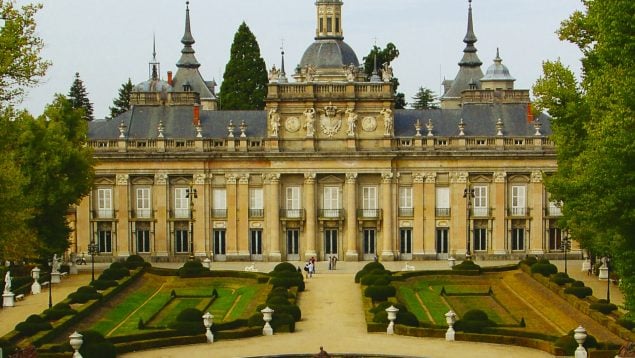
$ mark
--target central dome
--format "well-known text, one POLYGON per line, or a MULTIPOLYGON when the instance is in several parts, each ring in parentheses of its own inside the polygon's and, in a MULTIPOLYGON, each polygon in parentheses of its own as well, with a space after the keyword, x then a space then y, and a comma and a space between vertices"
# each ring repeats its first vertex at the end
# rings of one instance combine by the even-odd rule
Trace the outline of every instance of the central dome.
POLYGON ((304 67, 308 65, 314 65, 318 70, 321 69, 334 68, 341 69, 345 66, 353 64, 355 67, 359 67, 359 61, 353 49, 342 40, 336 39, 321 39, 316 41, 308 47, 303 56, 300 63, 300 67, 304 67))

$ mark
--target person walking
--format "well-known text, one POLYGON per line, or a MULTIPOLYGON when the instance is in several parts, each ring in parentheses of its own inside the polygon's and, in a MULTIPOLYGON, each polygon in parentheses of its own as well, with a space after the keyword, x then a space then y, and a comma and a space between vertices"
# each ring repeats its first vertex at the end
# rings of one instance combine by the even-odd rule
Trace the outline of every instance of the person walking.
POLYGON ((311 278, 313 276, 314 272, 314 264, 310 261, 308 264, 308 277, 311 278))

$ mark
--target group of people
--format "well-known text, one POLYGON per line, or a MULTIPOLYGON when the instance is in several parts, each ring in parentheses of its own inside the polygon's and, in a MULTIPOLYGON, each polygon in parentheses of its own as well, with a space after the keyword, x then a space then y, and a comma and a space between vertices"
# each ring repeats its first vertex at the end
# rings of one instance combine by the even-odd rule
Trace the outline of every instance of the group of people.
MULTIPOLYGON (((304 269, 307 278, 311 278, 316 272, 316 261, 315 257, 311 257, 305 264, 304 269)), ((336 268, 337 263, 338 259, 336 255, 330 255, 327 257, 328 263, 328 269, 331 270, 335 270, 336 268)))

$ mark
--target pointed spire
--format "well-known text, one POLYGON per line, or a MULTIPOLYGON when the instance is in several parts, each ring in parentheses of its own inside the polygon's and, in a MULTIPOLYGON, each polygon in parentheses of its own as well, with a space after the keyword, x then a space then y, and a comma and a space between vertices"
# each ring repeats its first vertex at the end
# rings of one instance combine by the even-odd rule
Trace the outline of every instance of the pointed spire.
POLYGON ((159 68, 160 64, 157 59, 156 48, 156 41, 155 34, 153 34, 153 44, 152 59, 149 63, 149 70, 150 80, 158 80, 159 78, 159 74, 160 70, 159 68))
POLYGON ((469 0, 468 20, 467 31, 466 35, 463 41, 467 44, 472 46, 477 42, 477 38, 474 32, 473 28, 473 24, 472 5, 471 7, 472 0, 469 0))
POLYGON ((494 60, 494 61, 496 64, 500 64, 502 63, 502 59, 500 58, 500 54, 498 46, 497 49, 496 56, 494 60))
POLYGON ((288 83, 288 80, 286 76, 285 67, 284 54, 285 56, 284 47, 284 40, 281 47, 281 65, 280 74, 278 79, 278 83, 288 83))
POLYGON ((473 20, 472 5, 472 0, 468 0, 469 4, 468 14, 468 18, 467 31, 463 41, 466 45, 464 51, 465 55, 459 64, 460 65, 474 66, 473 67, 482 65, 482 63, 476 54, 477 50, 474 44, 477 42, 477 38, 474 32, 473 20))
POLYGON ((377 54, 374 55, 374 60, 373 71, 370 80, 370 82, 381 82, 381 78, 378 74, 377 61, 377 54))
POLYGON ((192 46, 195 42, 191 32, 190 18, 189 1, 186 1, 186 12, 185 31, 183 36, 181 42, 184 46, 182 50, 182 55, 180 59, 177 63, 177 67, 194 68, 200 67, 200 62, 199 64, 194 55, 195 52, 192 46))

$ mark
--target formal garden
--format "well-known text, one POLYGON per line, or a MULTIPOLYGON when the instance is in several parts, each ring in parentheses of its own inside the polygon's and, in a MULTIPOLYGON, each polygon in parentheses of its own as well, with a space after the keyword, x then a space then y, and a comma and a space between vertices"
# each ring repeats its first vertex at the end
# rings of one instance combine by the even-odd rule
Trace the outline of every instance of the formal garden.
POLYGON ((594 357, 613 357, 621 345, 634 339, 633 322, 624 318, 615 305, 592 296, 592 290, 581 282, 571 279, 546 260, 530 258, 517 265, 483 268, 470 261, 465 261, 449 270, 437 271, 408 271, 392 272, 385 269, 381 263, 369 263, 355 275, 355 281, 361 283, 368 331, 373 332, 386 331, 390 322, 388 310, 392 306, 398 309, 395 320, 394 333, 399 334, 424 337, 446 337, 449 321, 453 322, 456 340, 477 341, 524 346, 542 350, 555 355, 572 355, 577 345, 573 336, 575 328, 582 324, 590 333, 584 345, 594 351, 594 357), (450 318, 449 312, 454 313, 458 319, 450 318))
POLYGON ((207 311, 212 315, 210 332, 215 340, 232 339, 262 335, 265 323, 261 311, 266 307, 273 309, 274 314, 270 324, 276 333, 293 332, 297 321, 301 319, 301 313, 296 301, 297 294, 305 289, 302 274, 291 264, 284 263, 277 265, 271 273, 209 270, 198 261, 187 262, 179 269, 154 268, 137 256, 132 256, 125 262, 115 262, 88 286, 80 287, 63 301, 39 314, 30 316, 23 322, 16 325, 15 330, 1 339, 0 343, 5 353, 28 350, 36 350, 39 357, 67 357, 72 351, 68 338, 75 330, 83 335, 83 343, 80 352, 84 357, 114 357, 119 353, 165 346, 208 342, 203 316, 207 311))

